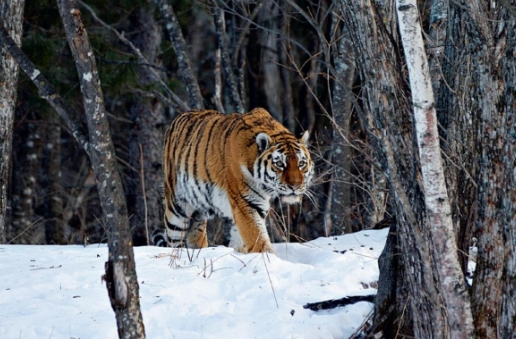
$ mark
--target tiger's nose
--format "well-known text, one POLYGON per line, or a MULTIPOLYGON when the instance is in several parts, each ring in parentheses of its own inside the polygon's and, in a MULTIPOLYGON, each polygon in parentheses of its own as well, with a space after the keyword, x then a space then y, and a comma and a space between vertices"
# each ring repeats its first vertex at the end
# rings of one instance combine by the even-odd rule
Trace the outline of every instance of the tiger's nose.
POLYGON ((292 190, 296 190, 299 189, 302 183, 302 178, 294 178, 289 185, 292 190))
POLYGON ((299 189, 300 187, 301 186, 296 184, 294 185, 290 185, 291 190, 295 191, 299 189))

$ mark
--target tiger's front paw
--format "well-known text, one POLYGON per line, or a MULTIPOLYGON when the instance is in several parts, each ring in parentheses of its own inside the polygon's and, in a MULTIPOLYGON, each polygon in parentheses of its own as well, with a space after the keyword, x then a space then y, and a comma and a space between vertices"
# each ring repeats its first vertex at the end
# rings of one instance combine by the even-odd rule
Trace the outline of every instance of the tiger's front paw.
POLYGON ((275 252, 271 243, 269 242, 271 241, 261 241, 263 242, 258 242, 248 249, 247 253, 275 253, 275 252))

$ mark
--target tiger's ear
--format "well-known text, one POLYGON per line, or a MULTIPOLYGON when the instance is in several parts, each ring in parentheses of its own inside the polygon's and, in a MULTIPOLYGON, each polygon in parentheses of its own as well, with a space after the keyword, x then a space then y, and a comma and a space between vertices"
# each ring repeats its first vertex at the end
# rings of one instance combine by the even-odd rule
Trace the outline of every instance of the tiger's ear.
POLYGON ((256 137, 256 142, 258 146, 259 151, 262 152, 269 148, 270 147, 270 143, 271 141, 269 136, 265 133, 259 133, 256 137))
POLYGON ((309 131, 305 131, 300 139, 299 139, 301 143, 302 143, 306 145, 308 144, 309 137, 310 135, 309 136, 309 131))

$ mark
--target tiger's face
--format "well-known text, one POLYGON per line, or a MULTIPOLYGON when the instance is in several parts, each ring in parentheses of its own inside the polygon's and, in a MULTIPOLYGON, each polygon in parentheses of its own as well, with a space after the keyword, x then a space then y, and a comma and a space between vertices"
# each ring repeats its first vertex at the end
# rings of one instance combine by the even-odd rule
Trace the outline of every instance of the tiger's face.
POLYGON ((307 145, 309 135, 306 131, 301 138, 297 139, 290 135, 275 142, 265 133, 259 133, 256 138, 259 153, 254 165, 254 179, 261 184, 261 187, 273 197, 280 197, 283 203, 292 204, 301 202, 302 196, 306 193, 313 176, 313 165, 307 145))

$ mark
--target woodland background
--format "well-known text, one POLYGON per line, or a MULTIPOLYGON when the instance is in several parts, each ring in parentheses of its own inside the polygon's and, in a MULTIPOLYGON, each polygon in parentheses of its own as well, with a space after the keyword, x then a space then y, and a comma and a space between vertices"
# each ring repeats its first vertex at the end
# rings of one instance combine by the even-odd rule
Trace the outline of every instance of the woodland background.
MULTIPOLYGON (((79 5, 98 69, 109 128, 115 149, 134 245, 146 245, 146 224, 150 230, 161 225, 160 183, 162 135, 175 115, 186 109, 214 108, 226 112, 244 112, 261 105, 297 135, 309 129, 317 173, 312 196, 299 207, 277 207, 269 219, 274 240, 304 240, 390 224, 391 234, 379 264, 381 273, 374 319, 369 332, 387 337, 454 338, 514 338, 516 327, 516 231, 515 151, 516 7, 513 1, 417 1, 417 6, 400 1, 296 1, 290 0, 238 1, 155 1, 88 1, 79 5), (432 81, 445 175, 454 233, 447 239, 441 239, 425 202, 427 191, 423 183, 415 133, 411 89, 397 12, 417 7, 432 81), (454 280, 455 299, 441 292, 448 287, 447 268, 453 267, 440 244, 449 239, 463 278, 471 242, 478 244, 477 268, 473 286, 454 280), (465 314, 465 321, 457 321, 456 314, 465 314)), ((103 214, 103 197, 95 187, 101 187, 94 162, 49 104, 56 95, 45 95, 33 85, 37 73, 8 72, 11 61, 3 39, 0 130, 0 190, 0 233, 9 243, 80 243, 105 241, 111 230, 103 214), (17 98, 13 106, 7 99, 17 98)), ((65 28, 64 1, 13 1, 1 3, 3 24, 43 75, 51 82, 77 119, 85 121, 89 115, 83 90, 85 73, 77 78, 77 57, 69 48, 65 28)), ((210 237, 215 244, 225 241, 219 227, 212 227, 210 237)))
MULTIPOLYGON (((304 130, 310 130, 318 172, 313 201, 307 200, 302 208, 293 207, 284 211, 290 215, 288 231, 280 227, 279 216, 273 218, 277 241, 290 236, 308 240, 324 235, 335 234, 369 227, 384 217, 386 184, 374 185, 374 167, 367 157, 368 150, 360 124, 355 116, 352 126, 358 152, 354 154, 342 135, 344 128, 336 134, 332 124, 332 77, 327 68, 334 67, 329 49, 336 50, 341 34, 338 17, 331 14, 330 3, 309 4, 306 14, 324 22, 315 30, 288 2, 250 3, 239 2, 223 4, 230 66, 235 76, 243 108, 237 108, 230 98, 231 92, 217 87, 227 83, 217 43, 218 34, 213 21, 213 5, 200 2, 174 1, 174 8, 188 46, 187 55, 202 96, 199 106, 231 112, 263 107, 299 137, 304 130), (336 175, 332 161, 335 151, 339 154, 338 164, 346 163, 336 175), (377 207, 370 195, 373 187, 381 197, 377 207), (323 56, 321 44, 328 53, 323 56)), ((92 1, 87 4, 109 27, 100 24, 87 9, 83 9, 84 22, 94 49, 107 111, 136 245, 146 244, 145 223, 151 230, 162 225, 161 179, 163 134, 173 118, 183 110, 154 79, 156 73, 167 87, 188 102, 180 67, 164 23, 154 5, 144 1, 92 1), (133 51, 112 32, 111 27, 120 32, 138 48, 146 58, 146 63, 138 60, 133 51)), ((32 244, 51 243, 61 244, 104 241, 105 236, 95 183, 87 155, 76 143, 53 109, 39 95, 31 80, 21 73, 17 88, 17 102, 14 126, 12 168, 8 195, 9 217, 6 230, 7 242, 32 244)), ((23 50, 69 104, 80 112, 82 99, 72 56, 69 50, 55 1, 26 1, 22 43, 23 50)), ((350 121, 349 106, 341 119, 350 121)))

